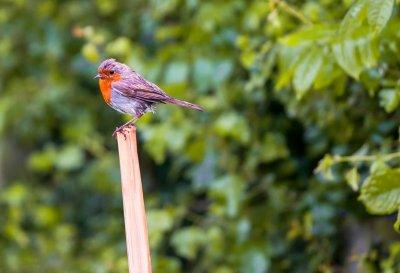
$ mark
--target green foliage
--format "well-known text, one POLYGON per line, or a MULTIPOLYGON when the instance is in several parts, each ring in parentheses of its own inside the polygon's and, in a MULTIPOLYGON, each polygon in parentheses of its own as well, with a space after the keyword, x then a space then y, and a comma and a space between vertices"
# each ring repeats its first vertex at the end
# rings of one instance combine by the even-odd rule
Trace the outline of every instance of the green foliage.
POLYGON ((360 175, 359 174, 357 168, 352 168, 351 170, 347 171, 347 173, 345 175, 346 181, 351 188, 355 191, 357 191, 359 188, 360 175))
POLYGON ((361 193, 360 198, 366 206, 368 210, 372 213, 379 214, 389 214, 395 212, 400 206, 400 169, 387 169, 382 171, 373 173, 370 175, 363 185, 361 189, 361 193))
POLYGON ((400 225, 394 214, 399 208, 399 169, 398 134, 400 117, 399 106, 399 28, 398 7, 393 0, 326 0, 322 1, 260 0, 199 1, 191 0, 113 1, 109 0, 73 1, 34 0, 30 1, 5 1, 0 7, 0 90, 0 245, 0 272, 14 273, 79 272, 114 273, 127 272, 117 150, 111 132, 126 119, 107 107, 101 99, 94 76, 99 62, 106 57, 113 57, 128 64, 174 96, 201 104, 207 111, 200 113, 161 104, 154 115, 148 113, 138 122, 141 168, 144 183, 154 272, 179 272, 254 273, 277 272, 300 273, 350 271, 354 260, 367 272, 399 272, 400 247, 391 222, 397 231, 400 225), (368 214, 390 214, 389 219, 368 214), (363 252, 358 252, 357 244, 363 241, 363 252))

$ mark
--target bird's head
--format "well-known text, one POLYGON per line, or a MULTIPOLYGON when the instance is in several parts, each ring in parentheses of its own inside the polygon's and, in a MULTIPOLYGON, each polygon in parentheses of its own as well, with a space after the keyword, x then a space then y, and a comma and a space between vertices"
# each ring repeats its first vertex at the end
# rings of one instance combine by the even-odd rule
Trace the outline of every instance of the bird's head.
POLYGON ((111 82, 120 80, 127 69, 124 64, 118 62, 114 59, 108 59, 104 61, 99 65, 98 69, 98 73, 95 77, 95 78, 99 78, 100 80, 109 81, 111 82))

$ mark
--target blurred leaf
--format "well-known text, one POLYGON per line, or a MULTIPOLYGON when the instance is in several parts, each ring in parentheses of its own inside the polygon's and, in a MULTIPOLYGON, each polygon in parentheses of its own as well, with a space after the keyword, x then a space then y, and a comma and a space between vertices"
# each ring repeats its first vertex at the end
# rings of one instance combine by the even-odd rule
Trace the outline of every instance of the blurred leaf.
POLYGON ((389 167, 386 163, 385 161, 380 158, 376 158, 378 159, 374 160, 370 167, 370 172, 373 173, 378 173, 382 171, 386 171, 389 167))
POLYGON ((385 26, 389 20, 391 16, 393 9, 395 0, 369 0, 368 7, 368 22, 373 28, 375 32, 380 32, 385 26))
POLYGON ((159 18, 167 15, 175 9, 178 4, 178 1, 176 0, 152 0, 150 1, 151 5, 150 6, 154 9, 154 13, 157 18, 159 18))
POLYGON ((58 222, 60 218, 59 212, 54 208, 45 206, 39 206, 35 211, 35 221, 39 226, 48 227, 58 223, 58 222))
POLYGON ((226 266, 219 266, 221 267, 217 267, 215 271, 215 273, 231 273, 235 272, 234 270, 226 266))
POLYGON ((392 213, 397 210, 400 206, 400 169, 388 169, 380 172, 373 173, 368 177, 364 183, 361 188, 361 193, 359 198, 365 205, 370 213, 377 214, 388 214, 392 213))
POLYGON ((72 170, 78 168, 82 166, 84 160, 84 156, 82 151, 79 147, 75 146, 66 146, 68 147, 64 147, 59 151, 55 160, 55 166, 60 169, 65 170, 72 170))
POLYGON ((331 62, 331 58, 328 56, 324 55, 323 58, 321 66, 317 75, 315 78, 313 88, 317 89, 315 90, 320 90, 325 88, 329 88, 329 86, 336 82, 340 82, 340 77, 342 73, 340 69, 336 64, 331 62))
POLYGON ((115 11, 118 7, 118 5, 114 2, 111 0, 96 0, 96 2, 97 6, 101 13, 106 15, 110 14, 115 11))
POLYGON ((345 176, 347 184, 354 190, 352 191, 358 191, 359 187, 360 180, 360 176, 358 172, 357 168, 353 168, 347 172, 345 176))
POLYGON ((215 122, 214 126, 215 130, 218 135, 226 137, 230 137, 243 143, 247 143, 250 140, 249 129, 246 119, 242 116, 239 115, 234 112, 225 113, 218 118, 215 122))
POLYGON ((350 38, 343 38, 338 42, 333 44, 332 48, 335 58, 338 63, 342 68, 347 73, 356 79, 358 79, 360 74, 364 69, 372 67, 376 65, 378 52, 374 44, 374 40, 365 33, 363 35, 362 33, 350 38))
POLYGON ((184 30, 182 26, 178 25, 168 25, 166 26, 161 26, 157 29, 155 34, 155 38, 160 41, 164 41, 169 39, 173 39, 177 38, 182 35, 182 33, 184 30))
POLYGON ((384 107, 385 111, 389 113, 395 111, 397 108, 400 102, 400 91, 396 89, 384 89, 379 92, 379 96, 380 100, 379 102, 382 107, 384 107))
POLYGON ((352 34, 351 33, 352 31, 360 27, 362 24, 367 15, 367 11, 368 5, 370 0, 356 0, 349 10, 346 14, 340 25, 339 34, 344 35, 352 34))
POLYGON ((258 150, 261 154, 261 160, 264 162, 270 162, 275 160, 284 158, 288 156, 289 152, 286 146, 285 140, 283 136, 277 133, 274 133, 270 132, 272 133, 267 133, 264 138, 261 149, 258 150))
POLYGON ((27 200, 29 192, 27 188, 22 184, 18 183, 16 183, 1 191, 1 199, 6 201, 9 205, 14 206, 19 206, 24 202, 27 200))
POLYGON ((28 164, 30 168, 36 171, 41 172, 49 172, 54 165, 57 156, 55 148, 52 146, 47 146, 43 151, 34 153, 30 156, 28 164))
POLYGON ((245 273, 264 273, 269 272, 269 268, 270 264, 269 260, 267 260, 262 252, 258 250, 251 250, 245 253, 244 252, 242 264, 240 272, 245 273))
POLYGON ((100 58, 100 56, 95 45, 91 43, 87 43, 82 49, 82 54, 88 61, 93 62, 98 62, 100 58))
POLYGON ((295 68, 294 74, 293 81, 294 88, 296 92, 297 99, 301 99, 305 94, 312 86, 322 64, 322 50, 314 47, 307 51, 299 58, 298 63, 295 68))
POLYGON ((218 199, 221 198, 225 206, 225 211, 228 216, 233 217, 237 216, 243 196, 245 185, 243 181, 239 177, 235 176, 225 176, 218 179, 212 183, 211 190, 211 196, 218 199))
POLYGON ((166 144, 163 137, 166 133, 166 127, 149 127, 144 133, 145 145, 146 149, 149 153, 154 159, 157 163, 161 163, 164 161, 166 154, 166 144))
POLYGON ((9 223, 5 225, 4 230, 4 234, 21 247, 27 247, 27 246, 29 242, 29 237, 19 226, 9 223))
POLYGON ((312 25, 314 26, 309 26, 294 33, 285 36, 278 41, 286 46, 302 46, 311 44, 316 42, 321 43, 326 43, 333 39, 335 34, 335 30, 337 29, 337 26, 331 25, 312 25))
POLYGON ((131 42, 128 38, 124 37, 119 37, 114 41, 109 43, 106 48, 106 51, 109 55, 114 56, 120 56, 122 57, 127 56, 129 55, 131 50, 132 50, 131 42))
POLYGON ((147 213, 147 217, 149 229, 149 240, 152 247, 153 248, 155 248, 159 246, 163 237, 164 233, 172 228, 174 223, 173 214, 171 211, 165 210, 149 210, 147 213))
POLYGON ((180 262, 177 258, 169 257, 157 257, 155 258, 156 259, 152 258, 152 261, 156 260, 155 261, 154 271, 157 272, 162 272, 177 273, 181 272, 180 267, 181 267, 180 262))
POLYGON ((320 160, 316 169, 315 170, 316 173, 320 173, 325 176, 326 179, 331 180, 333 179, 332 169, 331 169, 334 163, 333 157, 331 155, 327 154, 320 160))
POLYGON ((171 85, 169 84, 183 83, 187 81, 188 74, 189 70, 188 71, 188 66, 189 65, 184 62, 172 62, 167 68, 165 74, 165 83, 171 85))
POLYGON ((295 66, 298 64, 298 60, 300 56, 303 56, 304 52, 304 47, 289 47, 281 46, 278 51, 278 64, 280 72, 276 81, 276 89, 280 90, 291 83, 292 78, 294 71, 295 66))
POLYGON ((241 58, 240 58, 242 65, 246 68, 250 68, 254 63, 256 59, 256 52, 252 50, 248 49, 241 54, 241 58))
POLYGON ((201 247, 202 247, 206 244, 207 240, 206 233, 198 227, 186 227, 188 228, 183 228, 179 230, 174 233, 171 239, 171 243, 179 255, 192 261, 196 256, 201 247))
MULTIPOLYGON (((378 58, 378 50, 376 44, 375 33, 371 31, 370 27, 366 25, 365 19, 370 16, 377 13, 379 3, 387 1, 363 0, 357 0, 352 6, 342 21, 339 32, 339 37, 338 41, 334 42, 332 49, 335 57, 338 63, 348 74, 357 79, 358 79, 362 70, 375 66, 378 58)), ((382 24, 384 20, 382 19, 378 19, 372 24, 377 27, 382 24)), ((387 12, 383 11, 384 15, 387 12)))

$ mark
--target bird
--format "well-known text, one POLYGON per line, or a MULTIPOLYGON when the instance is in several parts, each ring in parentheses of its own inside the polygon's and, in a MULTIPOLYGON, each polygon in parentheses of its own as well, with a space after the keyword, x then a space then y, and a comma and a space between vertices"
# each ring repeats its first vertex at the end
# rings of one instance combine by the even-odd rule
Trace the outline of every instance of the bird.
POLYGON ((204 111, 203 107, 198 105, 174 98, 166 93, 157 85, 147 80, 141 75, 124 63, 119 62, 115 59, 110 58, 102 61, 97 70, 97 75, 93 78, 98 79, 101 93, 103 99, 107 105, 119 112, 125 114, 132 116, 131 120, 121 126, 117 127, 113 134, 114 137, 118 132, 124 133, 125 127, 134 125, 137 120, 143 115, 148 112, 154 112, 155 106, 161 103, 168 103, 199 111, 204 111))

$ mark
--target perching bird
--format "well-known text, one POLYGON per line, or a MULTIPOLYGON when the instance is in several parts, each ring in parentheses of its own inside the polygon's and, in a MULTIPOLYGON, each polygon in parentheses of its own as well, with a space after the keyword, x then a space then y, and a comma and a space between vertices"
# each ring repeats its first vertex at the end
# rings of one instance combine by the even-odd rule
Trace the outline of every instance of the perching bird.
POLYGON ((108 59, 103 61, 98 68, 98 74, 94 77, 99 79, 99 84, 103 99, 112 108, 122 113, 131 115, 133 119, 116 129, 113 135, 117 132, 122 132, 124 127, 134 124, 142 115, 149 111, 154 111, 154 106, 160 103, 166 103, 175 104, 187 108, 203 111, 202 107, 198 105, 174 98, 165 93, 161 88, 145 79, 139 74, 125 64, 118 62, 114 59, 108 59))

